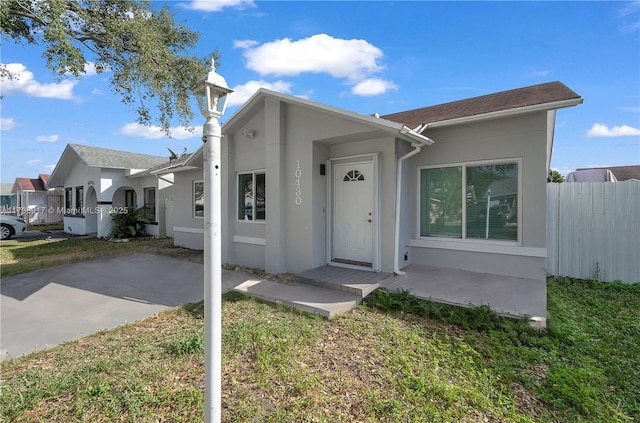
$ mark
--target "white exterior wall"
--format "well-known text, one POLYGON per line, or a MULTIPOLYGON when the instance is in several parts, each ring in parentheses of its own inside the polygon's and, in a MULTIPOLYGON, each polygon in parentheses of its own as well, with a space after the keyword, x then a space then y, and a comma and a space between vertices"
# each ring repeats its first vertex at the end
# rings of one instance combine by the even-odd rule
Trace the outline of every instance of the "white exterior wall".
MULTIPOLYGON (((372 133, 371 127, 328 114, 282 103, 277 99, 267 97, 264 108, 258 110, 248 119, 227 132, 223 142, 223 161, 228 169, 228 180, 223 180, 224 198, 228 199, 223 218, 228 224, 223 230, 223 251, 223 261, 250 267, 264 268, 268 273, 299 272, 327 264, 327 195, 328 173, 320 176, 320 164, 327 164, 327 159, 366 154, 379 154, 381 189, 382 194, 380 215, 382 231, 378 238, 389 240, 393 238, 394 201, 395 195, 395 139, 372 133), (239 173, 264 170, 266 174, 266 222, 248 222, 237 219, 237 177, 239 173), (251 139, 242 134, 254 130, 256 135, 251 139), (296 180, 299 180, 300 196, 296 195, 296 180)), ((393 271, 393 243, 382 242, 381 270, 393 271)))
POLYGON ((409 160, 410 174, 407 181, 413 194, 410 204, 411 210, 410 222, 405 221, 402 233, 406 235, 407 224, 412 227, 410 239, 402 238, 401 245, 411 245, 410 261, 413 263, 542 280, 546 279, 546 232, 541 229, 546 227, 546 200, 547 112, 526 115, 434 129, 425 134, 434 140, 436 144, 424 148, 422 152, 409 160), (519 212, 520 239, 518 246, 511 242, 445 239, 435 237, 419 238, 419 218, 418 167, 430 165, 447 165, 480 161, 489 161, 497 159, 520 159, 520 190, 518 195, 521 206, 519 212))

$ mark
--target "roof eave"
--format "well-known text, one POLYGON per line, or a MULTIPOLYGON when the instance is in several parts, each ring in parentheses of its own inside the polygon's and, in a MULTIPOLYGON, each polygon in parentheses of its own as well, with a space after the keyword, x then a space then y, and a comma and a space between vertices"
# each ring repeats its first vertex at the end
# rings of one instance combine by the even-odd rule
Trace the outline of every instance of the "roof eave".
POLYGON ((515 115, 543 111, 556 110, 562 108, 572 107, 582 103, 584 99, 581 97, 569 99, 514 108, 485 113, 439 121, 427 123, 422 126, 421 131, 427 129, 470 123, 485 120, 507 117, 515 115))

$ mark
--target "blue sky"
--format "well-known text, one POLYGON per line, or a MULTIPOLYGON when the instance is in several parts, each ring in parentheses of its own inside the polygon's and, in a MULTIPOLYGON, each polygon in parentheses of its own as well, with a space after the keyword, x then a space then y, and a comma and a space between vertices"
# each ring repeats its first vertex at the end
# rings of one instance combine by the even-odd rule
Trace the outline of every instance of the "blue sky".
MULTIPOLYGON (((157 3, 153 5, 169 4, 179 22, 203 35, 194 54, 202 56, 216 48, 222 55, 218 71, 235 91, 230 99, 225 120, 261 86, 363 114, 386 114, 551 81, 561 81, 585 98, 583 105, 558 111, 552 166, 564 174, 579 167, 640 165, 640 2, 357 2, 260 2, 229 0, 157 3)), ((0 108, 1 182, 13 182, 16 177, 35 177, 40 173, 50 173, 68 142, 166 156, 167 150, 198 149, 203 118, 196 113, 194 135, 175 127, 171 140, 154 128, 138 127, 135 114, 110 92, 106 74, 96 75, 89 64, 83 78, 59 81, 46 69, 38 46, 17 46, 3 39, 0 61, 21 76, 17 82, 3 81, 0 108)))

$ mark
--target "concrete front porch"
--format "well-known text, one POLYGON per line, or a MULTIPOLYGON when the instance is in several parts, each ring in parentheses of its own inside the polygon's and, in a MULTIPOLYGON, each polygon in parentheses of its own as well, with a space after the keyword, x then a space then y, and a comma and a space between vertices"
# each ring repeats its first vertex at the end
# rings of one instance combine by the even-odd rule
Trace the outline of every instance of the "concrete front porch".
POLYGON ((327 265, 290 276, 286 283, 260 278, 246 281, 233 289, 247 295, 261 298, 269 301, 281 303, 330 318, 349 311, 361 303, 362 299, 378 287, 391 291, 408 290, 412 295, 436 302, 466 307, 489 306, 496 314, 517 318, 528 316, 535 327, 546 327, 546 281, 510 277, 431 266, 411 265, 404 269, 406 276, 392 275, 388 273, 349 269, 327 265))
POLYGON ((512 317, 521 317, 528 316, 532 321, 532 325, 544 327, 546 322, 546 281, 473 272, 433 266, 411 265, 404 269, 406 276, 395 275, 386 279, 381 282, 381 287, 390 291, 406 290, 418 297, 438 302, 467 307, 487 305, 497 314, 512 317))

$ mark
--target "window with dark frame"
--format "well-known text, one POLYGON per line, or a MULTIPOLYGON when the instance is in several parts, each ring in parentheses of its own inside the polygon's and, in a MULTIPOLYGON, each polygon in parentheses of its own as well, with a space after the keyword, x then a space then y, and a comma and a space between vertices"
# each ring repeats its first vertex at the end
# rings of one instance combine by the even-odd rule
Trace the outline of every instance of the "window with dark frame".
POLYGON ((67 187, 66 189, 65 187, 65 214, 67 214, 71 213, 72 205, 73 204, 72 199, 73 201, 72 196, 73 190, 71 187, 67 187))
POLYGON ((200 180, 201 181, 193 181, 193 216, 196 218, 204 218, 204 182, 200 180))
POLYGON ((83 186, 79 186, 75 188, 75 214, 83 214, 83 186))
POLYGON ((146 216, 149 221, 154 222, 156 221, 156 190, 154 186, 149 188, 145 188, 143 189, 145 213, 146 216))

